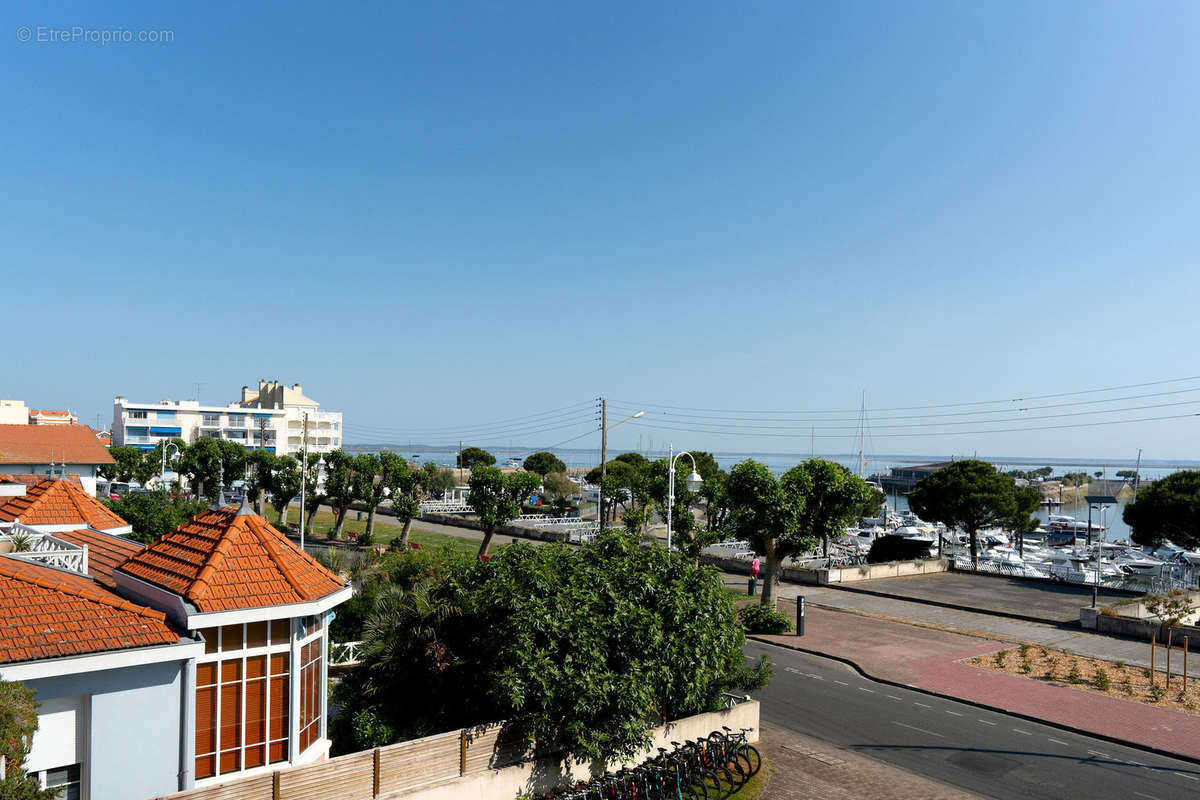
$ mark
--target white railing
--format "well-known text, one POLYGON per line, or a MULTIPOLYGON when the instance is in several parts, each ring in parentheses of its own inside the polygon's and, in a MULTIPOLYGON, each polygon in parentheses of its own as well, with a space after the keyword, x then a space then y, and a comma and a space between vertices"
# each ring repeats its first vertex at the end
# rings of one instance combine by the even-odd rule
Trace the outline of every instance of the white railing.
POLYGON ((454 500, 446 501, 424 501, 419 504, 420 514, 433 513, 470 513, 473 509, 463 501, 459 500, 454 500))
POLYGON ((360 656, 359 649, 363 643, 362 640, 342 643, 332 643, 330 650, 329 663, 330 666, 357 666, 360 662, 360 656))
MULTIPOLYGON (((29 535, 30 550, 26 551, 7 553, 10 557, 83 574, 87 572, 88 558, 86 545, 79 546, 44 533, 32 530, 18 524, 13 527, 29 535)), ((11 541, 13 531, 11 528, 8 536, 0 537, 11 541)))

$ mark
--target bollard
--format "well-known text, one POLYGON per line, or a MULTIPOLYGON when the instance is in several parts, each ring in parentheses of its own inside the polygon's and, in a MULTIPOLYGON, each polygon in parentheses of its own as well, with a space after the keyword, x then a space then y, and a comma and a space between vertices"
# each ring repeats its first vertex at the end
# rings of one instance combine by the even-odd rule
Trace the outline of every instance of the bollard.
POLYGON ((517 545, 519 541, 518 537, 512 537, 511 539, 511 543, 515 545, 516 543, 517 545))
POLYGON ((797 622, 796 626, 797 636, 804 636, 805 614, 805 597, 801 595, 797 597, 797 622))
POLYGON ((757 580, 754 576, 748 579, 748 587, 747 592, 748 596, 756 596, 757 580))

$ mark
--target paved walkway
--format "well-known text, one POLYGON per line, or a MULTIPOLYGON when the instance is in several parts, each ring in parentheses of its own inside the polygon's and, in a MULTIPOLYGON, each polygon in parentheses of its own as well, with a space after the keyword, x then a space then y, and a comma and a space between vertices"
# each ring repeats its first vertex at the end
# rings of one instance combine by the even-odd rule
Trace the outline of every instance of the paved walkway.
POLYGON ((971 800, 977 796, 885 763, 764 722, 756 747, 766 756, 773 769, 760 800, 910 800, 917 797, 926 800, 971 800))
MULTIPOLYGON (((1071 626, 1009 619, 992 615, 933 606, 919 602, 874 596, 827 587, 781 584, 776 588, 780 606, 794 617, 796 596, 803 594, 809 607, 823 607, 881 619, 900 621, 923 627, 960 633, 1010 643, 1027 643, 1066 651, 1083 656, 1123 662, 1145 668, 1149 668, 1150 654, 1149 643, 1101 634, 1071 626)), ((745 577, 726 575, 726 583, 732 586, 745 586, 745 577)), ((1189 663, 1189 674, 1200 677, 1200 658, 1189 663)), ((1163 662, 1164 653, 1160 644, 1157 658, 1160 668, 1163 662)))
POLYGON ((958 661, 1009 647, 1004 641, 900 623, 896 621, 810 606, 807 610, 805 636, 759 636, 755 639, 840 658, 854 663, 872 677, 909 686, 1125 741, 1200 760, 1200 717, 1148 705, 965 665, 958 661))

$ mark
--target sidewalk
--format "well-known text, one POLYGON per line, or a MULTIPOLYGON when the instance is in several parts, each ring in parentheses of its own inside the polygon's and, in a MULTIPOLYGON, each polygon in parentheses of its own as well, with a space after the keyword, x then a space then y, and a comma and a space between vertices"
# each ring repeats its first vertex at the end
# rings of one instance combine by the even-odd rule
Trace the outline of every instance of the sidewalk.
MULTIPOLYGON (((1008 643, 1026 643, 1068 651, 1074 654, 1112 661, 1120 661, 1143 668, 1148 668, 1150 659, 1149 643, 1100 634, 1077 627, 1009 619, 992 615, 932 606, 921 602, 882 597, 828 587, 778 584, 779 607, 794 619, 796 597, 803 594, 810 610, 813 606, 843 611, 878 619, 897 621, 926 628, 960 633, 1008 643)), ((744 577, 725 575, 726 585, 745 587, 744 577)), ((1200 677, 1200 658, 1189 665, 1189 675, 1200 677)), ((1160 644, 1157 659, 1161 669, 1164 652, 1160 644)))
POLYGON ((764 722, 757 747, 769 761, 773 771, 759 800, 910 800, 917 797, 926 800, 971 800, 977 796, 885 763, 764 722))
POLYGON ((871 677, 932 692, 1194 760, 1200 760, 1200 717, 1080 690, 1047 684, 1031 679, 1007 675, 958 663, 960 660, 1006 648, 1007 642, 911 625, 895 621, 809 606, 806 612, 806 636, 755 636, 751 638, 850 661, 871 677))

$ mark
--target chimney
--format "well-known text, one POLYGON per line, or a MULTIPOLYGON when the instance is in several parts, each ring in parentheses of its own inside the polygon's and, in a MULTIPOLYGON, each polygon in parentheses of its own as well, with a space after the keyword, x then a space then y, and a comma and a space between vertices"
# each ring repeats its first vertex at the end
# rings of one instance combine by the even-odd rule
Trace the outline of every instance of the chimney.
POLYGON ((301 384, 298 383, 294 383, 292 387, 293 392, 302 393, 302 389, 301 384))
POLYGON ((250 392, 248 386, 244 385, 241 389, 241 402, 246 402, 249 398, 250 392))

